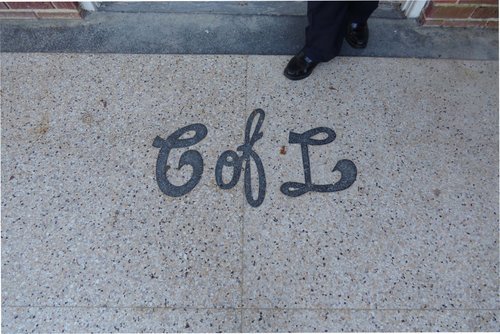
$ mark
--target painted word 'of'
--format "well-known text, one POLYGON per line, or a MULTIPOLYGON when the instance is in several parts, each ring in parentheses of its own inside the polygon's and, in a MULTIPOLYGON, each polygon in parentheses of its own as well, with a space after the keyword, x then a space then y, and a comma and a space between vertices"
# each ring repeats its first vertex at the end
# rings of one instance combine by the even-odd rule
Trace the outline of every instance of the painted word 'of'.
MULTIPOLYGON (((253 149, 254 144, 264 136, 260 130, 265 117, 265 111, 256 108, 250 115, 247 120, 243 145, 237 147, 236 151, 228 150, 222 153, 217 161, 215 169, 215 177, 217 185, 222 189, 232 189, 239 181, 242 171, 244 171, 244 190, 247 201, 251 206, 256 207, 260 206, 264 200, 266 192, 266 179, 263 164, 259 156, 253 149), (257 199, 252 192, 251 159, 256 166, 258 187, 257 199), (226 183, 223 179, 223 168, 232 168, 232 176, 230 181, 226 183), (250 133, 256 116, 258 117, 254 132, 250 133)), ((153 146, 160 149, 156 164, 156 180, 161 191, 170 197, 180 197, 191 191, 200 182, 204 167, 202 155, 197 150, 188 150, 181 155, 178 166, 178 170, 187 165, 192 167, 192 174, 190 178, 185 184, 178 186, 171 183, 166 174, 169 168, 167 162, 171 150, 189 147, 198 143, 206 137, 208 131, 205 125, 196 123, 177 130, 165 139, 158 136, 154 139, 153 146), (181 138, 189 132, 194 132, 194 136, 187 138, 181 138)), ((309 153, 309 146, 330 144, 336 137, 334 130, 326 127, 318 127, 302 133, 289 132, 289 144, 301 144, 302 159, 305 182, 285 182, 280 189, 282 193, 288 196, 295 197, 302 195, 308 192, 336 192, 347 189, 356 181, 357 169, 353 161, 345 159, 338 161, 332 171, 337 171, 341 173, 341 179, 333 184, 316 185, 312 183, 309 153), (325 139, 313 139, 319 134, 326 135, 325 139)))

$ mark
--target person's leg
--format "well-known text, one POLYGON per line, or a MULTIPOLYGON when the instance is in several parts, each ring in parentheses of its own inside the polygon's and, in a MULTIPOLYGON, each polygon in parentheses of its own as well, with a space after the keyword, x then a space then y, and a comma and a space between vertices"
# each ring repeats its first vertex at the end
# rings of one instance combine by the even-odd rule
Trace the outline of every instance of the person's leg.
POLYGON ((308 57, 317 62, 325 62, 331 60, 339 54, 346 31, 347 26, 347 16, 349 3, 344 1, 334 2, 322 1, 318 2, 314 1, 309 1, 307 15, 309 24, 306 29, 306 44, 304 50, 308 57))
POLYGON ((353 1, 349 3, 348 13, 349 21, 354 23, 361 24, 365 24, 371 15, 378 7, 379 1, 353 1))
POLYGON ((308 1, 308 25, 306 29, 306 44, 300 52, 290 60, 283 74, 291 80, 300 80, 305 78, 311 74, 316 65, 320 62, 325 62, 331 60, 339 54, 347 28, 347 24, 348 2, 314 2, 308 1))
POLYGON ((375 10, 378 6, 378 1, 357 1, 349 3, 348 14, 348 18, 349 22, 347 27, 346 40, 352 47, 357 48, 364 48, 367 46, 369 35, 369 33, 367 21, 370 16, 375 10))

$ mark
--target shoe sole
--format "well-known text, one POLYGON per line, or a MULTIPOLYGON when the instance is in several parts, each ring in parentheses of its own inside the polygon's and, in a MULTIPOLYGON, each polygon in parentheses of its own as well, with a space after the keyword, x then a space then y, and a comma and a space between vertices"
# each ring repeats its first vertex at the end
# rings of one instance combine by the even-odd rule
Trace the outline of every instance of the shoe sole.
POLYGON ((352 48, 359 49, 364 49, 368 46, 365 44, 366 45, 362 45, 360 46, 361 45, 352 44, 348 42, 348 43, 352 48))
POLYGON ((363 49, 367 47, 367 43, 360 45, 356 44, 348 39, 346 37, 345 39, 349 45, 353 48, 358 49, 363 49))
POLYGON ((293 81, 296 81, 304 79, 311 75, 314 69, 317 65, 318 64, 316 64, 309 73, 307 73, 303 75, 294 77, 295 76, 290 76, 290 75, 286 73, 286 68, 285 71, 283 73, 285 77, 293 81))

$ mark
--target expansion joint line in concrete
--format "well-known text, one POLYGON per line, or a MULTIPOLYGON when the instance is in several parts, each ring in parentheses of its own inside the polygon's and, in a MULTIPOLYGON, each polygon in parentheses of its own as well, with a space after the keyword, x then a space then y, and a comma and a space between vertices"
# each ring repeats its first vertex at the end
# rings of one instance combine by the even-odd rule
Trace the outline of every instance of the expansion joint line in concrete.
MULTIPOLYGON (((245 210, 246 206, 245 199, 242 195, 241 228, 241 234, 240 247, 241 251, 240 256, 241 265, 240 286, 241 299, 240 300, 240 319, 243 319, 243 315, 244 309, 243 310, 244 300, 244 274, 245 270, 244 253, 245 229, 244 231, 245 223, 245 210)), ((244 88, 244 104, 245 112, 249 112, 248 109, 248 65, 249 57, 248 54, 245 58, 244 88)), ((243 332, 243 321, 241 321, 240 326, 240 332, 243 332)))
POLYGON ((312 311, 335 312, 393 312, 397 311, 404 312, 484 312, 498 312, 500 309, 490 308, 466 308, 462 309, 440 308, 418 308, 414 309, 402 308, 379 308, 375 309, 365 308, 293 308, 254 307, 176 307, 154 306, 66 306, 60 306, 48 305, 42 306, 38 305, 32 306, 17 306, 3 305, 2 308, 53 308, 68 309, 72 308, 85 309, 151 309, 166 310, 205 311, 281 311, 285 312, 292 311, 312 311))

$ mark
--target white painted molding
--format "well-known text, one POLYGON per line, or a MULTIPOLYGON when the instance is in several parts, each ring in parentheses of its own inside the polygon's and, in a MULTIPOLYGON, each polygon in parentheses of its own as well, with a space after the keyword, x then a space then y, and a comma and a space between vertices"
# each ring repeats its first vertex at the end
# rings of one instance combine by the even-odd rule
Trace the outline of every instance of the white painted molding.
POLYGON ((86 11, 96 11, 99 6, 100 6, 100 2, 82 1, 80 1, 79 4, 82 9, 86 11))
POLYGON ((411 18, 418 18, 424 7, 428 1, 426 0, 406 0, 402 5, 402 9, 406 16, 406 17, 411 18))

